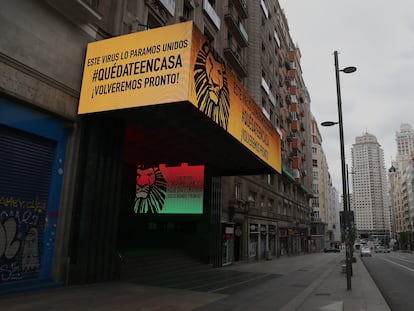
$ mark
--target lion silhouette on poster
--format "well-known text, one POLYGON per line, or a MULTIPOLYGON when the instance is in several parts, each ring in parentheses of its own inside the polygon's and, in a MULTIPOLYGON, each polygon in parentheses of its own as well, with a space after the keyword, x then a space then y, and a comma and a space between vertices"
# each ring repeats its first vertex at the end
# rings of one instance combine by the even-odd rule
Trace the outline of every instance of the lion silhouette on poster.
POLYGON ((153 214, 160 213, 163 209, 166 196, 167 187, 165 178, 159 167, 146 168, 143 166, 137 166, 136 187, 135 197, 134 204, 134 213, 148 213, 153 214))
POLYGON ((224 62, 216 52, 212 49, 207 41, 202 46, 198 53, 194 67, 194 76, 197 99, 198 108, 223 128, 227 130, 229 117, 230 103, 228 86, 226 72, 226 67, 224 62))

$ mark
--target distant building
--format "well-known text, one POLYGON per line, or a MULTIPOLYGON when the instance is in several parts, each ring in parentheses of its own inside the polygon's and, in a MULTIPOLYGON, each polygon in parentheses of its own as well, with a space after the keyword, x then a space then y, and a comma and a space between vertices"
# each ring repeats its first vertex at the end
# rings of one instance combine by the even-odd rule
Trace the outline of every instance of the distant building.
POLYGON ((397 157, 397 161, 407 159, 414 150, 414 131, 411 125, 406 123, 400 125, 400 129, 399 133, 397 130, 396 135, 397 157))
POLYGON ((390 234, 390 213, 387 207, 386 186, 386 176, 384 162, 384 155, 383 150, 374 135, 366 133, 361 136, 356 137, 356 141, 352 148, 352 170, 353 176, 352 180, 356 229, 360 238, 373 239, 388 241, 390 234))
POLYGON ((322 147, 322 139, 316 119, 312 117, 312 125, 311 129, 312 137, 312 194, 311 205, 312 209, 311 218, 311 228, 312 250, 317 251, 329 246, 333 243, 341 240, 339 221, 339 207, 338 194, 336 190, 333 186, 326 157, 322 147))
POLYGON ((401 249, 414 248, 412 246, 414 239, 413 233, 414 229, 414 207, 413 186, 414 182, 413 177, 414 138, 414 131, 410 124, 401 124, 400 131, 396 131, 396 142, 397 150, 396 159, 388 171, 389 185, 389 194, 390 206, 392 217, 392 235, 398 242, 401 249))

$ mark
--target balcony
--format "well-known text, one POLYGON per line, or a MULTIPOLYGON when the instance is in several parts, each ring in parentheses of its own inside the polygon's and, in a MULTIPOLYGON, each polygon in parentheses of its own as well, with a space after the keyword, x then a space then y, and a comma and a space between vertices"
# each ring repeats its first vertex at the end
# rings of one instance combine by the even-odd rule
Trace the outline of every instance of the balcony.
POLYGON ((294 50, 289 50, 288 53, 288 59, 290 62, 294 62, 295 61, 295 57, 296 51, 294 50))
POLYGON ((299 132, 300 130, 300 124, 299 120, 292 120, 291 127, 291 131, 294 132, 299 132))
POLYGON ((102 20, 102 16, 97 10, 97 1, 89 0, 54 0, 56 1, 49 0, 45 0, 48 4, 59 11, 66 16, 70 18, 74 18, 86 23, 94 23, 98 22, 102 20))
POLYGON ((291 145, 293 150, 301 151, 301 139, 298 137, 294 137, 292 140, 291 145))
POLYGON ((237 47, 229 40, 228 39, 223 50, 224 54, 224 55, 231 66, 241 78, 243 78, 247 77, 248 73, 247 69, 239 52, 238 51, 237 47))
POLYGON ((290 85, 289 88, 289 94, 295 95, 299 94, 297 92, 297 87, 294 85, 290 85))
POLYGON ((289 104, 293 104, 297 103, 296 104, 298 103, 297 96, 295 95, 290 94, 288 97, 289 97, 288 102, 289 100, 289 104))
POLYGON ((292 102, 290 106, 290 112, 296 112, 298 116, 299 115, 302 115, 302 112, 298 103, 296 103, 292 102))
POLYGON ((225 21, 229 29, 241 47, 247 47, 248 45, 248 35, 242 23, 238 21, 238 16, 235 7, 231 6, 228 6, 224 16, 225 21))
POLYGON ((247 1, 245 0, 231 0, 231 1, 237 10, 239 14, 240 18, 244 19, 248 18, 248 10, 247 1))
POLYGON ((302 162, 300 157, 298 156, 294 156, 292 162, 292 169, 294 169, 301 170, 302 162))
POLYGON ((316 223, 321 223, 322 221, 323 220, 319 217, 311 216, 311 222, 316 223))

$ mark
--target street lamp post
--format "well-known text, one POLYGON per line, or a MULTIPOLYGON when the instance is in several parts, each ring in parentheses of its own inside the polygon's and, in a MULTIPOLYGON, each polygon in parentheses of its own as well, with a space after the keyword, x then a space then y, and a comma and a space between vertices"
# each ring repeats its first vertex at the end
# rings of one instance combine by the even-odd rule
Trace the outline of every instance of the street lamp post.
POLYGON ((342 107, 341 94, 339 74, 341 71, 345 73, 351 73, 356 71, 356 67, 347 67, 341 70, 339 69, 338 58, 338 52, 334 50, 335 77, 336 76, 337 101, 338 111, 338 122, 329 121, 320 123, 323 126, 331 126, 337 124, 339 125, 339 131, 341 159, 342 181, 342 192, 344 213, 345 229, 346 257, 346 265, 347 287, 347 291, 352 289, 351 281, 352 261, 351 252, 352 244, 351 246, 350 232, 351 228, 350 219, 350 207, 348 203, 347 177, 345 161, 344 139, 343 128, 342 107))
POLYGON ((346 177, 347 191, 348 209, 347 207, 348 215, 349 234, 348 236, 350 247, 350 253, 349 257, 351 258, 351 262, 350 269, 351 277, 353 274, 353 270, 352 266, 353 254, 354 232, 353 219, 351 208, 350 192, 349 187, 350 182, 349 178, 349 174, 353 174, 353 172, 349 173, 348 166, 348 164, 346 164, 346 177))

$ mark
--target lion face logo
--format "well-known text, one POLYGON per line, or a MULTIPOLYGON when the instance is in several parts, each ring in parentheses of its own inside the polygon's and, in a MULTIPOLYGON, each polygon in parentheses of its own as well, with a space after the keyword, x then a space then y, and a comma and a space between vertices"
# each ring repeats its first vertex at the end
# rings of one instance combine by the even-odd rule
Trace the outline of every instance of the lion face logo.
POLYGON ((162 173, 158 167, 149 168, 145 168, 141 166, 137 166, 136 188, 134 206, 134 213, 158 213, 162 211, 164 205, 166 194, 167 187, 166 186, 166 181, 162 173))
POLYGON ((194 67, 194 76, 197 98, 198 108, 223 128, 227 130, 228 124, 230 104, 226 72, 226 67, 224 62, 216 52, 210 48, 207 40, 198 53, 194 67))

